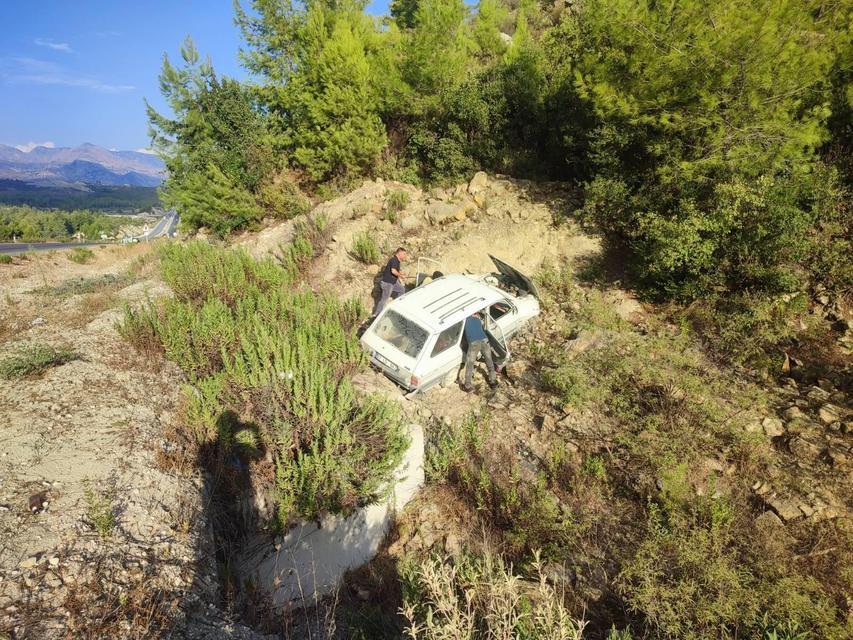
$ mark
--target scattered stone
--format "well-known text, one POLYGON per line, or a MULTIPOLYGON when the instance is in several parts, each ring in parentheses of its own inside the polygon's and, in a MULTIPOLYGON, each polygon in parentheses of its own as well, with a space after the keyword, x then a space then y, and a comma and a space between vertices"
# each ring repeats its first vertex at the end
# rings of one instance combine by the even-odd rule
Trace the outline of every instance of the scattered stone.
POLYGON ((28 500, 29 510, 33 513, 38 513, 44 509, 46 505, 48 496, 47 490, 30 495, 28 500))
POLYGON ((598 345, 600 341, 600 334, 584 329, 579 332, 576 337, 567 341, 565 347, 567 351, 578 353, 582 353, 598 345))
POLYGON ((793 405, 784 412, 784 416, 789 420, 802 420, 807 418, 806 414, 797 406, 793 405))
POLYGON ((766 501, 768 505, 785 523, 802 517, 803 515, 797 504, 791 500, 777 497, 773 497, 766 501))
POLYGON ((30 323, 32 327, 39 326, 45 324, 46 322, 44 318, 39 316, 34 319, 30 323))
POLYGON ((780 419, 772 417, 765 417, 762 422, 762 426, 765 433, 768 437, 773 438, 784 435, 785 432, 783 423, 780 419))
POLYGON ((841 409, 835 405, 829 404, 824 404, 819 410, 818 415, 820 419, 825 425, 829 425, 834 422, 841 420, 841 409))
POLYGON ((785 527, 775 512, 771 511, 766 511, 759 516, 754 521, 757 528, 761 530, 776 529, 780 527, 785 527))
POLYGON ((455 220, 463 219, 465 216, 465 207, 458 204, 445 203, 439 201, 428 205, 425 212, 428 219, 432 225, 439 225, 446 224, 455 220))
POLYGON ((40 559, 36 556, 31 556, 26 558, 19 563, 18 567, 22 570, 26 570, 34 568, 38 563, 40 559))
POLYGON ((410 216, 403 217, 400 222, 400 226, 402 230, 406 231, 414 229, 422 225, 423 221, 421 217, 416 215, 408 215, 410 216))
POLYGON ((788 442, 788 447, 792 454, 800 460, 807 462, 816 459, 820 454, 820 449, 817 445, 801 436, 796 436, 788 442))
POLYGON ((613 307, 615 314, 627 322, 636 323, 641 322, 645 316, 644 310, 640 302, 633 298, 622 295, 613 307))
POLYGON ((818 387, 827 392, 831 394, 831 393, 835 391, 835 387, 829 380, 825 379, 819 379, 817 382, 818 387))
POLYGON ((483 191, 487 187, 489 179, 487 174, 483 171, 479 171, 472 178, 468 185, 468 193, 474 196, 483 191))
POLYGON ((849 456, 839 449, 834 447, 827 448, 826 455, 827 461, 834 467, 843 467, 847 462, 849 456))
POLYGON ((762 426, 760 422, 756 419, 757 420, 752 420, 746 423, 744 427, 745 431, 749 433, 760 433, 762 430, 762 426))
POLYGON ((806 397, 815 402, 825 401, 829 398, 830 394, 826 391, 817 386, 812 386, 810 390, 806 395, 806 397))
POLYGON ((799 503, 799 509, 801 510, 805 517, 809 518, 815 514, 815 509, 806 503, 799 503))
POLYGON ((781 551, 793 541, 784 524, 774 511, 766 511, 755 519, 754 524, 758 534, 758 538, 766 550, 776 550, 781 551))
POLYGON ((458 535, 454 533, 449 533, 445 539, 444 548, 446 553, 453 557, 457 557, 461 555, 463 550, 462 546, 462 542, 458 535))

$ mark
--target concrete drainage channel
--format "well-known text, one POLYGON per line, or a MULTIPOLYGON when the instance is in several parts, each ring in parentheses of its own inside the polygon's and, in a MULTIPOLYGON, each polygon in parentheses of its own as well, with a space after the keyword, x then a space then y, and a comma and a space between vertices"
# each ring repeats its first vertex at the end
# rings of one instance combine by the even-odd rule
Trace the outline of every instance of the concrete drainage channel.
POLYGON ((251 582, 269 597, 269 602, 277 609, 284 610, 313 605, 324 596, 330 594, 340 583, 346 571, 359 567, 373 558, 390 527, 394 516, 414 497, 424 481, 424 435, 422 426, 411 424, 408 429, 411 443, 395 473, 388 497, 379 503, 360 508, 347 517, 327 516, 320 522, 303 522, 291 528, 286 534, 274 537, 259 532, 243 543, 241 550, 233 556, 234 567, 241 583, 251 582))

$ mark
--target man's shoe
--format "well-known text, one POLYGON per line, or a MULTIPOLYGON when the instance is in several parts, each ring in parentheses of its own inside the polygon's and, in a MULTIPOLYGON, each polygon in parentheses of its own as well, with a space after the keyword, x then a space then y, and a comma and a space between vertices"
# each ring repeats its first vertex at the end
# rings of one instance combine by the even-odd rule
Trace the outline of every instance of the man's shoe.
POLYGON ((462 385, 462 387, 461 387, 464 392, 469 393, 473 392, 474 390, 473 386, 462 385))
POLYGON ((497 388, 498 384, 497 380, 493 380, 495 381, 489 381, 488 384, 491 389, 493 389, 497 388))

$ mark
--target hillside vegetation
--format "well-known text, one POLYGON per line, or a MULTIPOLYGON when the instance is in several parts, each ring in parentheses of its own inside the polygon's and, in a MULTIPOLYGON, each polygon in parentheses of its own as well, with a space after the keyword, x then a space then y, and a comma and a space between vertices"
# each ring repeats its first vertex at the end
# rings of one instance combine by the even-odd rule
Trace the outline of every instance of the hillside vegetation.
POLYGON ((40 208, 68 211, 83 209, 114 213, 134 213, 147 210, 161 205, 157 189, 153 187, 116 186, 98 185, 86 185, 85 189, 81 188, 54 186, 39 186, 16 180, 0 179, 0 204, 15 206, 27 205, 40 208))
POLYGON ((399 419, 386 401, 355 393, 349 380, 364 364, 353 335, 366 310, 338 293, 367 283, 386 248, 407 241, 420 256, 457 242, 470 253, 488 231, 513 238, 534 253, 544 310, 535 334, 518 346, 499 391, 478 402, 446 388, 411 411, 427 423, 427 485, 418 507, 403 514, 382 558, 346 585, 363 580, 382 595, 344 604, 348 637, 477 638, 846 638, 851 636, 850 365, 853 221, 851 207, 851 2, 585 0, 570 5, 500 0, 394 0, 388 17, 371 17, 360 2, 254 0, 234 5, 251 84, 220 76, 187 38, 179 66, 165 56, 159 81, 171 114, 148 108, 153 144, 168 165, 163 202, 178 209, 184 228, 227 238, 295 217, 267 235, 287 238, 274 259, 195 242, 160 252, 160 273, 176 297, 126 311, 121 331, 139 350, 177 362, 188 380, 179 440, 200 460, 233 466, 235 459, 269 490, 276 507, 266 514, 281 528, 300 517, 344 512, 373 500, 405 446, 399 419), (541 241, 555 230, 564 235, 587 233, 600 237, 603 252, 581 260, 562 255, 543 266, 541 241), (314 203, 347 191, 367 177, 362 189, 305 215, 314 203), (639 319, 624 311, 626 286, 648 305, 629 300, 639 319))
POLYGON ((134 223, 131 218, 84 210, 63 211, 43 210, 27 206, 11 207, 0 205, 0 242, 9 242, 16 238, 21 242, 55 240, 71 240, 80 232, 86 239, 98 240, 102 234, 111 235, 115 233, 123 226, 134 223))
POLYGON ((242 61, 260 80, 248 86, 218 75, 188 41, 182 50, 185 66, 176 68, 166 57, 160 79, 174 118, 149 110, 154 143, 169 164, 166 201, 180 207, 186 226, 207 226, 221 234, 256 223, 266 215, 289 217, 305 209, 299 188, 322 194, 364 173, 426 184, 449 182, 481 169, 574 181, 585 186, 585 198, 579 213, 602 230, 612 244, 628 253, 634 274, 650 295, 688 300, 718 292, 787 293, 814 281, 836 291, 849 289, 850 215, 846 192, 850 175, 850 3, 772 2, 660 3, 590 0, 563 10, 546 10, 531 1, 508 5, 490 0, 471 10, 460 0, 430 0, 393 3, 390 17, 379 20, 367 15, 358 2, 292 4, 257 1, 244 8, 238 4, 236 20, 245 40, 242 61))

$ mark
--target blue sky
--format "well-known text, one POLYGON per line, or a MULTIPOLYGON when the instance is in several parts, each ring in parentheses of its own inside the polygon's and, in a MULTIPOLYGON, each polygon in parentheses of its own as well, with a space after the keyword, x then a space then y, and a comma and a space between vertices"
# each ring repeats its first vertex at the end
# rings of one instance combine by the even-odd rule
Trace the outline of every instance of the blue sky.
MULTIPOLYGON (((0 0, 0 144, 23 145, 46 142, 57 146, 73 146, 87 141, 107 148, 136 149, 149 146, 143 97, 162 110, 157 78, 164 51, 174 60, 179 60, 179 46, 187 34, 192 36, 201 54, 210 56, 218 74, 246 78, 236 55, 241 44, 238 31, 233 22, 232 0, 138 0, 130 2, 111 0, 0 0)), ((375 0, 367 8, 371 14, 385 13, 388 0, 375 0)))

